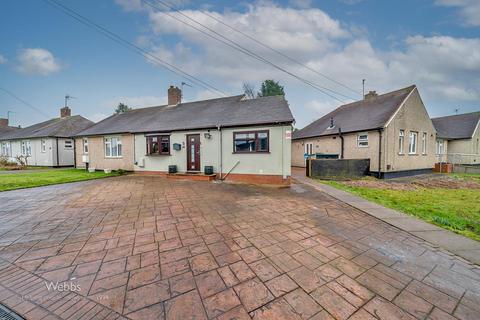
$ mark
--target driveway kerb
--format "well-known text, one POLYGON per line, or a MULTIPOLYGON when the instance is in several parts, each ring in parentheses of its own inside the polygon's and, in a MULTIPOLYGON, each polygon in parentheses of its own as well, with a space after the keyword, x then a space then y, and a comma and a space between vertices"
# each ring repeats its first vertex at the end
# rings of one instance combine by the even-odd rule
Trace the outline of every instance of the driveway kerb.
POLYGON ((292 173, 295 180, 313 187, 353 207, 379 219, 387 223, 411 234, 432 244, 443 248, 475 264, 480 265, 480 243, 476 241, 447 230, 392 209, 387 208, 341 190, 317 182, 300 174, 292 173))

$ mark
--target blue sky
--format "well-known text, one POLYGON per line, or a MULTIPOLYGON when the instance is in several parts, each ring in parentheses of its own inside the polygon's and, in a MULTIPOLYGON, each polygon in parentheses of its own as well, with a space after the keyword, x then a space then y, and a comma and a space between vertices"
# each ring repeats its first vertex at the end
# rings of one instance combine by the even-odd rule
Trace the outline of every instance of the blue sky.
MULTIPOLYGON (((480 3, 475 0, 409 0, 405 1, 343 0, 310 1, 306 0, 276 1, 170 1, 173 5, 184 13, 288 70, 317 84, 342 94, 338 99, 349 102, 344 96, 358 99, 360 95, 322 77, 227 29, 202 13, 207 12, 276 49, 361 93, 361 79, 367 79, 366 89, 386 92, 416 83, 431 116, 451 115, 457 107, 462 112, 480 111, 480 3)), ((137 108, 165 103, 168 85, 179 85, 185 79, 164 69, 85 26, 43 1, 5 0, 0 6, 0 87, 9 90, 41 111, 30 108, 0 90, 0 117, 6 117, 11 110, 12 124, 25 126, 57 116, 67 94, 77 97, 69 102, 73 112, 97 121, 111 114, 120 101, 137 108)), ((233 95, 241 93, 243 83, 248 82, 258 89, 262 80, 272 78, 285 85, 286 96, 300 128, 342 103, 265 64, 260 63, 213 40, 137 0, 63 0, 64 4, 158 57, 169 62, 221 90, 233 95)), ((216 97, 213 93, 196 85, 185 88, 185 101, 216 97)), ((155 3, 156 8, 162 8, 162 3, 155 3)))

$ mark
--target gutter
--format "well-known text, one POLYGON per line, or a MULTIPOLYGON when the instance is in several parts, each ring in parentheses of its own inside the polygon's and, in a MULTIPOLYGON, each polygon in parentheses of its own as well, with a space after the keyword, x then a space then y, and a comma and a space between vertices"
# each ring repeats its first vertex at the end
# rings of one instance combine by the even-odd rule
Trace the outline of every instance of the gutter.
POLYGON ((220 125, 218 125, 217 128, 218 132, 219 130, 220 148, 220 165, 219 163, 220 169, 220 180, 222 180, 223 170, 223 144, 222 139, 223 133, 221 129, 222 129, 220 125))
POLYGON ((382 136, 383 128, 379 128, 381 129, 378 129, 379 135, 379 143, 378 160, 378 177, 380 180, 381 176, 381 167, 382 149, 382 136))
POLYGON ((344 159, 344 138, 342 134, 341 128, 339 126, 338 133, 341 140, 341 146, 340 159, 344 159))

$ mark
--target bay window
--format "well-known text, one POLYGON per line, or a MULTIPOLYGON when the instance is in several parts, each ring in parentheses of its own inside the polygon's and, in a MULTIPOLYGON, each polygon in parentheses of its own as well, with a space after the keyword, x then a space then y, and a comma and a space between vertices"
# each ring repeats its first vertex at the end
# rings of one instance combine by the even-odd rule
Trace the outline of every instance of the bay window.
POLYGON ((104 141, 105 145, 105 156, 108 157, 121 157, 122 155, 122 143, 120 138, 118 137, 108 137, 107 139, 106 137, 104 141))

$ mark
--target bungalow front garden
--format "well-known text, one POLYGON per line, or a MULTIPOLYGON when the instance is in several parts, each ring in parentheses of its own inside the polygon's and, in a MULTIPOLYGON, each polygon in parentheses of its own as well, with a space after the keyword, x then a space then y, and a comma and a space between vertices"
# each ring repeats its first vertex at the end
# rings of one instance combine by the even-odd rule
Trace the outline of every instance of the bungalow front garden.
POLYGON ((480 175, 456 174, 446 175, 436 174, 432 175, 388 180, 379 180, 372 178, 366 178, 358 180, 344 181, 323 181, 321 182, 339 189, 350 192, 371 201, 392 209, 400 211, 465 236, 480 241, 480 175))
POLYGON ((117 176, 124 174, 124 172, 113 171, 110 173, 106 173, 102 171, 90 172, 78 169, 49 169, 51 170, 34 171, 26 170, 21 172, 3 173, 0 174, 0 191, 4 191, 27 188, 74 182, 117 176))

